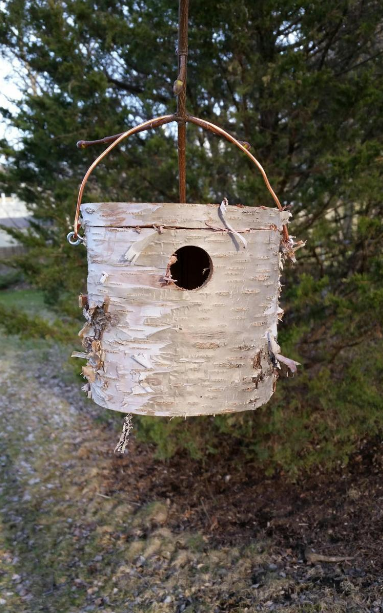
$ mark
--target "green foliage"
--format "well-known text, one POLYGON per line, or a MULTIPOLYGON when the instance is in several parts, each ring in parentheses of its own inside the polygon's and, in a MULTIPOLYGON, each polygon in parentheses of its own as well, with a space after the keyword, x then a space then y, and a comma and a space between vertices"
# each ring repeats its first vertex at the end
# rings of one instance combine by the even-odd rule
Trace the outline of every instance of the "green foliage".
POLYGON ((0 326, 9 334, 16 334, 23 338, 37 338, 52 339, 64 342, 68 340, 68 329, 63 325, 61 321, 57 320, 52 325, 42 318, 38 316, 32 317, 28 316, 23 310, 15 309, 9 310, 0 303, 0 326))
POLYGON ((196 422, 198 427, 206 422, 206 418, 201 418, 186 420, 179 418, 174 418, 170 420, 159 419, 155 419, 148 417, 139 417, 137 421, 138 425, 138 430, 137 434, 138 440, 155 442, 157 449, 157 458, 165 459, 170 457, 180 450, 186 450, 194 459, 202 459, 204 450, 209 451, 209 441, 196 437, 196 422))
POLYGON ((11 270, 6 272, 0 272, 0 290, 8 289, 22 281, 23 277, 19 270, 11 270))
MULTIPOLYGON (((159 452, 164 456, 186 447, 194 456, 219 449, 219 440, 241 439, 249 452, 273 467, 308 467, 322 461, 343 460, 362 438, 380 431, 378 375, 382 351, 382 241, 381 198, 383 107, 381 31, 383 7, 379 1, 273 0, 228 2, 195 0, 191 5, 188 76, 188 106, 190 113, 215 122, 251 144, 284 205, 293 207, 292 233, 308 243, 299 254, 299 264, 285 271, 283 301, 286 311, 280 337, 284 353, 303 363, 300 376, 279 386, 277 398, 255 414, 206 420, 175 421, 165 427, 162 421, 141 420, 141 436, 160 442, 159 452)), ((18 194, 34 214, 34 222, 28 234, 12 232, 29 250, 15 261, 27 281, 44 292, 46 303, 72 317, 79 317, 74 295, 85 291, 85 249, 70 247, 65 240, 73 215, 79 182, 100 149, 76 150, 74 141, 114 134, 143 120, 176 109, 172 86, 177 74, 174 52, 177 24, 176 0, 113 1, 33 2, 5 0, 0 11, 0 39, 3 54, 15 61, 24 77, 23 96, 17 112, 3 111, 9 124, 20 132, 18 146, 2 141, 0 150, 6 161, 0 176, 1 190, 18 194)), ((177 198, 177 171, 175 130, 168 127, 134 136, 115 150, 90 179, 84 199, 89 201, 114 200, 173 201, 177 198)), ((231 145, 191 126, 188 130, 188 201, 200 202, 218 201, 223 197, 249 205, 271 204, 261 177, 231 145)))
POLYGON ((61 342, 76 342, 76 327, 71 319, 62 317, 58 319, 54 316, 54 312, 47 309, 44 300, 43 292, 26 289, 24 290, 0 291, 0 328, 10 335, 18 335, 22 338, 26 339, 30 338, 37 339, 49 339, 61 342))

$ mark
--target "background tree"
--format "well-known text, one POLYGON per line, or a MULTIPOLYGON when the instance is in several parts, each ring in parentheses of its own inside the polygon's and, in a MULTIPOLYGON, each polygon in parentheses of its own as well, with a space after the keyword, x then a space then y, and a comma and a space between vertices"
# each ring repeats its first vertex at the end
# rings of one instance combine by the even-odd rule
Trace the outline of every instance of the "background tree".
MULTIPOLYGON (((346 456, 367 436, 380 434, 383 418, 380 381, 383 363, 381 333, 383 305, 381 241, 383 232, 381 217, 382 133, 383 5, 375 0, 270 0, 230 2, 191 0, 187 106, 193 114, 217 123, 239 138, 250 142, 283 203, 293 208, 292 234, 308 241, 296 268, 286 273, 283 301, 287 311, 280 335, 287 353, 304 364, 300 377, 280 387, 276 398, 262 411, 209 421, 208 437, 203 419, 190 420, 186 426, 142 420, 142 431, 161 442, 162 453, 169 453, 184 443, 195 453, 232 434, 271 465, 282 464, 290 468, 346 456)), ((3 56, 16 59, 24 79, 22 100, 17 113, 2 112, 22 136, 16 147, 3 142, 1 149, 7 160, 1 176, 2 190, 18 194, 32 209, 35 222, 29 235, 19 237, 29 248, 27 256, 16 260, 30 282, 44 290, 47 302, 74 313, 75 295, 85 288, 85 250, 70 248, 64 239, 72 220, 78 183, 99 150, 76 151, 75 141, 116 133, 148 118, 176 109, 171 87, 176 76, 177 1, 171 0, 118 1, 8 0, 2 3, 0 38, 3 56)), ((84 201, 113 200, 173 201, 177 199, 177 168, 174 130, 167 127, 130 138, 101 165, 90 181, 84 201)), ((217 203, 224 196, 247 205, 272 205, 262 180, 239 152, 213 135, 188 126, 188 201, 217 203)))

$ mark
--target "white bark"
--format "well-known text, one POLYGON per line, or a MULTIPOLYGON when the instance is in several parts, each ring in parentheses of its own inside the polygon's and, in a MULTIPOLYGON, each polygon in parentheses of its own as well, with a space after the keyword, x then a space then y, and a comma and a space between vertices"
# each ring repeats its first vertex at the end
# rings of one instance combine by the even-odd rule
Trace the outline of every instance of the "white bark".
POLYGON ((83 371, 88 380, 89 393, 95 402, 110 409, 131 413, 176 416, 216 414, 254 409, 266 403, 274 392, 277 375, 269 356, 268 335, 275 339, 277 335, 279 284, 279 252, 282 225, 290 214, 269 208, 228 207, 227 220, 237 232, 243 232, 247 242, 247 249, 228 231, 218 212, 218 205, 122 203, 83 204, 81 208, 88 252, 88 322, 80 334, 90 359, 83 371), (213 265, 211 277, 205 285, 195 290, 184 290, 165 280, 171 255, 186 244, 201 247, 209 254, 213 265), (214 231, 206 223, 223 231, 214 231))

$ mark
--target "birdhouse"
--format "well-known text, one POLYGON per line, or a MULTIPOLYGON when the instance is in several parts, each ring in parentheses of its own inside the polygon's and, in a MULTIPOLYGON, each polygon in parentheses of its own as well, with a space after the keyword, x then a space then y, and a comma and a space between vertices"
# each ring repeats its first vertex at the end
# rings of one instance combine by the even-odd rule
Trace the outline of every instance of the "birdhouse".
POLYGON ((272 208, 240 206, 229 206, 222 215, 223 206, 209 204, 135 203, 82 204, 81 210, 88 254, 88 292, 85 313, 88 322, 81 333, 84 346, 88 351, 89 365, 83 369, 88 381, 87 389, 95 402, 107 408, 132 413, 169 416, 203 415, 254 409, 267 402, 275 389, 277 370, 270 354, 270 339, 277 338, 281 232, 288 213, 272 208), (237 229, 234 234, 227 226, 237 229))
POLYGON ((79 142, 80 148, 103 142, 109 145, 88 170, 80 188, 74 228, 68 237, 72 244, 85 243, 88 255, 87 297, 81 297, 86 323, 80 334, 85 351, 74 354, 89 361, 82 371, 87 380, 85 390, 97 404, 112 410, 156 416, 187 416, 219 414, 255 409, 268 401, 274 392, 280 363, 284 362, 294 371, 296 363, 282 356, 277 341, 277 325, 282 313, 279 304, 281 265, 285 257, 293 257, 297 246, 287 233, 288 212, 284 210, 270 184, 263 168, 250 151, 248 146, 214 124, 187 114, 185 108, 187 14, 185 17, 185 2, 180 3, 179 73, 175 88, 178 99, 177 113, 156 118, 118 135, 95 141, 79 142), (124 139, 138 132, 170 123, 178 123, 180 203, 101 202, 81 204, 84 188, 90 174, 101 160, 124 139), (228 205, 226 199, 220 204, 186 203, 185 172, 185 125, 190 122, 223 137, 242 151, 260 171, 276 207, 228 205), (79 235, 80 224, 85 234, 79 235))

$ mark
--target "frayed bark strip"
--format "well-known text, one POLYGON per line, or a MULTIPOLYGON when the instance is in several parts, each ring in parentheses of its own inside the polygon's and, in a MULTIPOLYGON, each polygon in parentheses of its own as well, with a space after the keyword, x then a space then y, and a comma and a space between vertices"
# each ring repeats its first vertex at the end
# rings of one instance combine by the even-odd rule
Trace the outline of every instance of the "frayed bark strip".
POLYGON ((283 239, 281 242, 281 252, 284 259, 288 259, 295 263, 296 261, 295 252, 299 249, 305 246, 306 242, 301 240, 295 241, 295 237, 291 236, 287 240, 283 239))
POLYGON ((293 374, 297 372, 297 366, 300 366, 300 363, 292 359, 286 357, 280 354, 280 347, 274 338, 273 338, 268 331, 267 335, 269 356, 270 360, 274 367, 280 368, 279 362, 283 363, 293 374))
POLYGON ((228 230, 233 234, 242 242, 245 249, 247 248, 247 243, 246 239, 233 228, 229 223, 226 218, 226 214, 228 206, 228 201, 225 197, 221 203, 219 210, 222 218, 222 220, 227 227, 228 230))
POLYGON ((152 241, 158 233, 156 229, 155 231, 145 236, 141 239, 132 244, 127 251, 124 257, 125 260, 133 264, 134 264, 142 252, 152 241))
POLYGON ((130 432, 131 432, 133 428, 132 419, 132 414, 127 414, 124 419, 122 431, 118 444, 115 448, 114 453, 123 455, 124 454, 129 441, 130 432))

